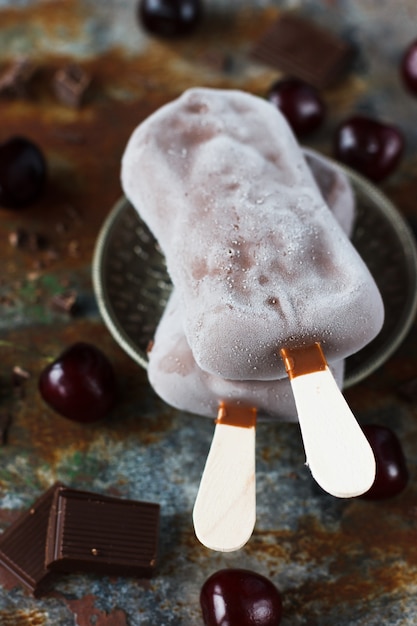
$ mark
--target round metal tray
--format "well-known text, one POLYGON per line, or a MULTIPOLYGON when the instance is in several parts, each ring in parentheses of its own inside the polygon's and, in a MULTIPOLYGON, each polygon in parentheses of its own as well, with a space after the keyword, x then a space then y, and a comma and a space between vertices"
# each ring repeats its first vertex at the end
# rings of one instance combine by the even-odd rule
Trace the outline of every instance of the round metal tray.
MULTIPOLYGON (((164 258, 154 238, 127 199, 123 197, 116 204, 103 225, 96 244, 93 260, 93 284, 100 312, 110 332, 123 349, 142 367, 147 368, 147 347, 153 336, 171 290, 171 284, 166 270, 164 258)), ((383 327, 378 337, 356 354, 348 358, 346 363, 345 388, 357 383, 380 367, 400 345, 411 327, 417 310, 417 256, 413 235, 397 210, 385 195, 361 176, 345 167, 340 166, 347 174, 355 191, 357 205, 355 226, 352 241, 366 263, 375 279, 383 297, 385 308, 385 319, 383 327)))

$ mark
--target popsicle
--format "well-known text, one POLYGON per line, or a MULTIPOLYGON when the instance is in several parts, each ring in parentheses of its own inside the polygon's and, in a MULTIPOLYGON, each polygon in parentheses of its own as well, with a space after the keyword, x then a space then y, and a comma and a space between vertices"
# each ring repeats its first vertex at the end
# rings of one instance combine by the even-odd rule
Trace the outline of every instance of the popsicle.
MULTIPOLYGON (((215 418, 218 412, 220 402, 239 407, 256 407, 259 416, 264 420, 297 421, 298 417, 290 381, 287 376, 273 381, 254 380, 242 381, 224 379, 200 368, 194 358, 184 333, 183 326, 182 306, 176 289, 174 288, 158 326, 148 356, 148 379, 155 392, 169 405, 181 410, 206 417, 215 418)), ((331 365, 331 369, 339 387, 343 386, 344 361, 338 361, 331 365)))
MULTIPOLYGON (((234 381, 222 378, 200 369, 195 361, 191 350, 184 334, 180 301, 174 288, 155 335, 152 348, 149 353, 148 378, 156 393, 170 405, 182 410, 196 414, 214 418, 217 414, 220 401, 239 406, 257 407, 258 415, 264 420, 274 419, 286 421, 298 421, 294 398, 288 377, 272 381, 234 381)), ((317 183, 323 198, 348 236, 352 234, 354 222, 355 202, 353 191, 348 178, 344 171, 330 160, 311 149, 304 148, 303 153, 317 183)), ((344 361, 338 361, 330 366, 339 388, 343 385, 344 361)))
MULTIPOLYGON (((383 325, 383 303, 374 280, 343 229, 326 204, 302 152, 282 115, 270 103, 239 91, 192 89, 148 118, 132 135, 122 160, 122 184, 127 196, 159 240, 175 290, 181 328, 191 355, 204 378, 242 384, 280 382, 288 374, 307 455, 307 461, 317 481, 332 494, 346 497, 360 493, 371 486, 376 470, 372 451, 341 393, 323 353, 331 363, 339 363, 373 339, 383 325), (325 429, 335 411, 337 427, 325 429), (312 413, 313 425, 304 427, 312 413)), ((247 512, 249 532, 254 519, 253 452, 256 406, 247 405, 243 423, 234 403, 231 407, 221 404, 215 432, 194 510, 195 529, 203 527, 203 543, 217 549, 234 549, 240 545, 233 537, 234 509, 247 512), (238 497, 233 499, 233 484, 218 497, 216 493, 224 477, 221 470, 228 469, 240 484, 238 497), (252 447, 252 454, 239 453, 252 447), (244 471, 239 472, 239 463, 245 464, 244 471), (205 519, 214 510, 213 520, 205 519), (251 458, 249 470, 245 458, 251 458)))
POLYGON ((340 361, 357 351, 375 337, 383 323, 383 303, 378 289, 369 271, 325 203, 297 142, 282 115, 268 101, 240 91, 194 88, 155 112, 134 131, 127 145, 122 162, 122 184, 126 194, 155 235, 165 255, 169 273, 182 301, 184 331, 195 360, 201 369, 223 378, 234 380, 274 380, 285 376, 284 362, 279 356, 280 349, 321 342, 330 362, 340 361))

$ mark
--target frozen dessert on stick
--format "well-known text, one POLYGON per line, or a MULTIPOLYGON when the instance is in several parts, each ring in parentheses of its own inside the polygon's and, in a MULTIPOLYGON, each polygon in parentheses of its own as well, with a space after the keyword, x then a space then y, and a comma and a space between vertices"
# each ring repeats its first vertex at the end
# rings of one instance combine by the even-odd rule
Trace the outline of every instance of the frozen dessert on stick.
POLYGON ((298 412, 309 465, 320 484, 331 493, 345 497, 367 490, 375 468, 373 454, 342 396, 322 352, 335 369, 343 367, 343 360, 371 341, 382 327, 384 312, 380 293, 367 267, 349 240, 352 220, 341 221, 330 209, 312 171, 316 167, 328 185, 320 164, 304 154, 284 118, 272 104, 241 91, 194 88, 155 112, 133 132, 122 159, 122 184, 126 194, 157 239, 164 255, 175 290, 160 326, 150 358, 150 381, 167 383, 157 344, 166 341, 171 355, 164 370, 175 364, 177 388, 191 394, 187 410, 194 410, 193 396, 213 414, 213 390, 221 409, 193 513, 196 533, 204 544, 220 551, 240 548, 251 534, 255 518, 254 475, 255 414, 260 407, 268 409, 293 389, 292 420, 298 412), (314 358, 308 376, 299 365, 312 352, 314 358), (250 415, 249 426, 236 419, 236 410, 250 415), (334 439, 336 452, 320 459, 324 448, 332 449, 334 439), (356 467, 366 477, 358 479, 356 467), (319 437, 313 437, 316 421, 319 437), (338 413, 332 423, 331 411, 338 413), (194 393, 189 383, 195 381, 194 393))
POLYGON ((122 183, 126 194, 155 235, 165 255, 168 270, 184 307, 184 332, 199 368, 228 380, 273 380, 285 376, 284 362, 276 356, 281 348, 321 342, 330 362, 341 360, 363 347, 379 332, 383 321, 383 305, 379 291, 368 269, 325 203, 298 144, 284 118, 269 102, 240 91, 197 88, 188 90, 176 100, 162 107, 141 124, 131 136, 122 160, 122 183))
MULTIPOLYGON (((174 288, 155 333, 152 349, 149 353, 148 373, 149 381, 159 396, 172 406, 196 414, 214 418, 217 414, 220 400, 238 406, 257 406, 258 418, 288 421, 297 421, 297 413, 293 395, 288 377, 270 381, 254 380, 229 380, 202 370, 197 364, 184 334, 182 306, 177 290, 174 288)), ((303 149, 304 156, 325 201, 347 235, 351 235, 353 230, 355 207, 354 195, 347 176, 338 166, 325 157, 310 149, 303 149)), ((344 361, 337 361, 329 366, 340 388, 343 383, 344 361)))
MULTIPOLYGON (((288 376, 272 381, 255 380, 241 381, 224 379, 201 369, 196 362, 183 330, 183 310, 176 288, 174 288, 155 333, 151 349, 148 354, 148 378, 153 388, 160 397, 171 406, 195 414, 212 418, 216 418, 220 402, 239 407, 256 407, 259 420, 297 421, 298 417, 293 394, 288 376)), ((330 366, 339 387, 343 386, 344 361, 337 361, 330 366)))
POLYGON ((376 470, 375 458, 371 447, 351 411, 330 371, 319 342, 311 345, 292 349, 283 348, 281 352, 294 394, 306 456, 306 462, 318 484, 327 492, 338 497, 353 497, 368 491, 374 482, 376 470))

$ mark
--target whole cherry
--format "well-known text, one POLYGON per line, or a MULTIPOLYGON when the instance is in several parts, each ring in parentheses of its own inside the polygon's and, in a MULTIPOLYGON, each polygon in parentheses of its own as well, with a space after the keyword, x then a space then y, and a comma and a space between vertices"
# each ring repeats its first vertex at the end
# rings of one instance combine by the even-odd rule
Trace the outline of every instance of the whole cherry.
POLYGON ((355 115, 342 122, 336 130, 334 140, 334 156, 341 162, 356 170, 374 182, 378 182, 384 179, 394 171, 398 165, 404 149, 404 139, 402 133, 396 127, 362 115, 355 115))
POLYGON ((44 191, 47 169, 45 157, 39 147, 26 137, 15 136, 0 145, 0 205, 9 209, 17 209, 29 206, 38 200, 44 191))
POLYGON ((296 78, 289 77, 276 81, 269 89, 266 96, 268 101, 275 105, 282 113, 297 136, 302 136, 310 133, 316 130, 322 123, 325 117, 326 107, 317 89, 307 83, 296 78))
POLYGON ((105 354, 92 344, 79 342, 70 346, 42 371, 39 380, 39 391, 45 402, 58 413, 67 418, 76 422, 89 423, 97 421, 105 417, 114 406, 117 398, 117 385, 113 367, 105 354))
POLYGON ((220 570, 210 576, 205 582, 201 590, 200 601, 205 626, 278 626, 282 617, 282 601, 280 593, 272 582, 267 578, 255 572, 245 569, 232 568, 220 570))
POLYGON ((400 70, 401 75, 404 85, 413 95, 417 95, 417 38, 406 49, 401 61, 400 70))
POLYGON ((184 36, 192 33, 200 21, 202 12, 201 0, 141 0, 138 6, 138 15, 140 21, 148 32, 154 35, 165 37, 171 37, 184 36))
POLYGON ((376 463, 376 475, 375 480, 370 490, 361 496, 363 499, 375 500, 389 498, 398 494, 406 487, 409 477, 408 469, 400 441, 394 432, 390 429, 383 426, 369 424, 362 427, 365 434, 374 452, 376 463))

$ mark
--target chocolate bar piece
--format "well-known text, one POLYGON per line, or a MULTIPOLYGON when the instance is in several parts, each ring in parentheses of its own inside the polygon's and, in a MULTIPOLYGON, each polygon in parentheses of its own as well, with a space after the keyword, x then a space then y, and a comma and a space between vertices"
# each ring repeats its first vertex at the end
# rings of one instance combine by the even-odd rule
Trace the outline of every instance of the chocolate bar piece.
POLYGON ((52 577, 45 565, 45 545, 48 529, 48 523, 51 506, 54 499, 55 492, 61 486, 58 482, 49 489, 24 513, 10 526, 4 532, 0 537, 0 566, 4 567, 16 578, 16 582, 21 584, 36 596, 45 590, 52 577))
POLYGON ((292 13, 284 13, 276 20, 272 26, 252 48, 250 55, 254 60, 262 62, 287 74, 303 80, 320 89, 330 86, 338 80, 345 72, 352 55, 353 50, 350 44, 327 30, 308 20, 292 13))
POLYGON ((53 83, 55 94, 62 103, 73 108, 78 108, 82 104, 91 82, 91 78, 81 67, 76 64, 71 64, 56 72, 53 83))
POLYGON ((46 565, 51 571, 68 572, 93 572, 98 574, 142 577, 150 578, 153 574, 156 566, 160 508, 159 504, 116 498, 62 487, 56 491, 51 511, 46 550, 46 565))
POLYGON ((12 62, 0 76, 0 96, 17 97, 27 97, 29 84, 37 70, 36 66, 26 58, 19 58, 12 62))

